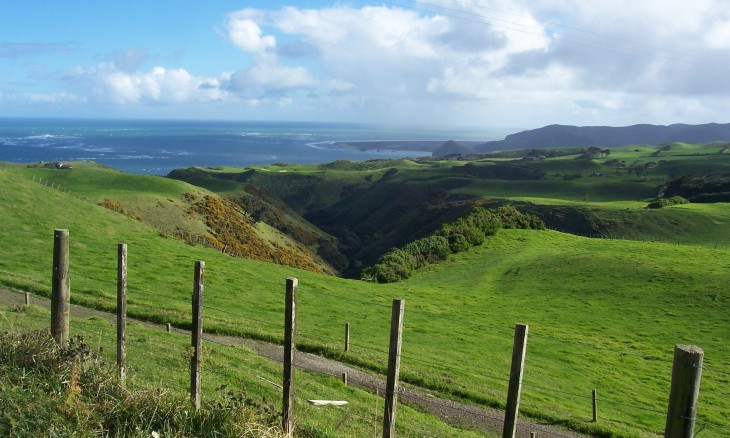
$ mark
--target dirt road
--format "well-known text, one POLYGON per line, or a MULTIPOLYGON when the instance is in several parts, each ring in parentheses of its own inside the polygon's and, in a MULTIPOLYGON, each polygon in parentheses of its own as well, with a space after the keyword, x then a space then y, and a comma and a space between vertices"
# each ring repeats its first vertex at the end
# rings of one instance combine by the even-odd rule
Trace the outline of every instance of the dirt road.
MULTIPOLYGON (((445 422, 457 426, 482 431, 493 436, 501 436, 503 425, 504 411, 488 409, 437 397, 429 391, 403 384, 399 389, 399 401, 430 413, 445 422)), ((340 377, 347 372, 349 385, 365 389, 372 392, 384 393, 385 385, 385 377, 363 371, 323 357, 298 351, 296 367, 300 369, 340 377)), ((277 362, 283 362, 283 350, 281 346, 249 339, 205 334, 205 339, 219 343, 230 345, 244 345, 256 353, 277 362)), ((531 432, 535 432, 537 437, 554 437, 577 438, 586 436, 552 426, 519 419, 516 437, 523 438, 531 438, 531 432)), ((81 318, 102 317, 116 324, 116 315, 79 306, 71 305, 71 316, 81 318)), ((9 306, 24 305, 24 293, 0 289, 0 303, 9 306)), ((50 301, 44 298, 32 296, 31 303, 50 308, 50 301)), ((162 325, 137 321, 146 326, 164 330, 162 325)), ((174 332, 190 335, 188 331, 173 328, 174 332)))

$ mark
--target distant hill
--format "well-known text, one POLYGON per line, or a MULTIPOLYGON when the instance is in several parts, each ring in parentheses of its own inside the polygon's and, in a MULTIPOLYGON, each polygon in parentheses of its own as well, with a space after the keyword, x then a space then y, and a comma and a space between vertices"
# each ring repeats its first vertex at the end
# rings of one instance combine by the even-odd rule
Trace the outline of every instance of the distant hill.
POLYGON ((508 135, 504 140, 487 142, 474 147, 475 152, 488 152, 498 150, 546 148, 557 147, 617 147, 638 144, 656 145, 674 142, 703 143, 715 141, 730 141, 730 123, 726 124, 711 123, 699 125, 675 124, 667 126, 643 124, 624 127, 592 126, 581 127, 565 125, 552 125, 508 135))
POLYGON ((433 157, 445 157, 451 155, 459 155, 466 156, 472 153, 468 147, 460 145, 460 144, 452 140, 451 139, 432 151, 433 157))

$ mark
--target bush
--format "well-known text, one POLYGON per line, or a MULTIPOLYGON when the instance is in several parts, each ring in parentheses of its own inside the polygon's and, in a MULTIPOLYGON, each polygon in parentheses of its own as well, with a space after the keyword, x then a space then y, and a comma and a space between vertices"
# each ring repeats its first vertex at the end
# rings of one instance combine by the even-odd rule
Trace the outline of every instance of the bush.
POLYGON ((674 205, 688 204, 690 201, 680 196, 673 196, 669 198, 660 198, 648 204, 646 208, 652 209, 656 209, 674 205))
POLYGON ((449 224, 445 224, 437 231, 431 235, 407 244, 402 249, 393 249, 383 255, 378 263, 364 270, 362 277, 371 278, 380 283, 389 283, 409 278, 413 271, 427 265, 446 259, 449 254, 466 251, 473 247, 481 245, 487 237, 495 234, 499 228, 545 229, 544 223, 534 216, 521 213, 513 207, 505 206, 495 210, 489 210, 482 208, 476 208, 467 215, 449 224))

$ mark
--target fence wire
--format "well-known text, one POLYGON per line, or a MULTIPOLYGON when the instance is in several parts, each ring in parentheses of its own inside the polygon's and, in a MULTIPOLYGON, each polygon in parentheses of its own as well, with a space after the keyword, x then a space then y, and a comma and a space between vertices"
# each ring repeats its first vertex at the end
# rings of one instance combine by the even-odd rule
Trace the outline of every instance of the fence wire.
MULTIPOLYGON (((572 346, 578 345, 586 349, 635 357, 646 360, 664 360, 664 357, 659 357, 655 354, 647 354, 639 352, 600 346, 576 340, 564 339, 532 331, 528 336, 572 346)), ((419 318, 430 320, 435 319, 453 322, 457 325, 456 329, 477 328, 500 332, 507 332, 511 327, 493 324, 486 324, 416 308, 409 308, 406 313, 415 315, 419 318)), ((349 302, 357 303, 370 309, 391 309, 390 304, 383 303, 382 300, 373 301, 356 298, 345 294, 313 290, 308 298, 312 298, 328 300, 345 299, 349 302)), ((454 371, 478 378, 487 378, 503 382, 509 382, 508 378, 478 373, 458 367, 448 365, 407 355, 401 355, 405 361, 412 362, 447 371, 454 371)), ((204 305, 205 309, 246 321, 251 321, 266 326, 281 329, 283 324, 252 317, 214 306, 204 305)), ((549 387, 527 383, 522 384, 527 389, 532 389, 584 399, 591 399, 591 396, 549 387)), ((614 401, 609 398, 601 397, 599 401, 606 404, 621 406, 656 414, 666 414, 666 411, 651 409, 633 404, 614 401)), ((387 349, 379 348, 350 341, 350 348, 366 350, 383 355, 389 355, 387 349)), ((314 337, 305 338, 309 340, 331 342, 338 344, 344 342, 342 338, 337 339, 324 335, 318 335, 314 337)), ((721 375, 728 376, 730 373, 717 368, 705 366, 704 370, 721 375)), ((191 301, 168 295, 159 295, 166 299, 191 305, 191 301)), ((706 427, 713 428, 724 431, 728 431, 727 427, 709 422, 701 422, 706 427)), ((232 345, 206 337, 205 341, 228 346, 232 345)), ((48 317, 25 312, 27 316, 40 320, 48 317)), ((257 303, 248 302, 251 308, 255 308, 257 303)), ((102 337, 101 331, 91 335, 102 337)), ((549 432, 553 436, 568 436, 553 433, 549 432)), ((412 321, 406 327, 412 329, 412 321)))

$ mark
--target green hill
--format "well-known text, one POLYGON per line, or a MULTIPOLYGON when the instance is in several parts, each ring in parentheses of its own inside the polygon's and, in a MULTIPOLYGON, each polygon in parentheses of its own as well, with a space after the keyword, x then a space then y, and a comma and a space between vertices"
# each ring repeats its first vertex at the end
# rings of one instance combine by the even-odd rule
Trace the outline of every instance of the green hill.
MULTIPOLYGON (((486 339, 460 334, 459 340, 473 339, 474 344, 463 348, 483 349, 492 342, 490 333, 504 331, 509 320, 530 323, 532 336, 528 350, 524 408, 548 402, 554 411, 568 417, 567 404, 575 403, 573 414, 587 411, 591 401, 583 399, 596 387, 608 412, 604 418, 623 417, 624 421, 653 426, 653 430, 661 431, 661 416, 641 409, 662 411, 665 407, 673 344, 685 343, 703 346, 714 371, 703 375, 702 414, 721 424, 727 404, 721 395, 728 375, 720 369, 730 358, 730 351, 725 344, 729 336, 728 295, 723 285, 728 279, 726 258, 729 252, 681 245, 587 239, 564 234, 504 230, 478 249, 416 274, 407 283, 409 288, 443 307, 457 307, 460 303, 470 321, 484 321, 486 339), (717 417, 708 412, 719 408, 717 417), (473 291, 456 295, 451 291, 473 291)), ((479 353, 487 361, 495 360, 484 351, 479 353)))
MULTIPOLYGON (((71 237, 72 299, 77 303, 108 310, 115 310, 116 242, 129 244, 129 315, 186 328, 189 320, 193 260, 206 260, 206 331, 280 341, 283 306, 284 278, 299 277, 298 331, 299 347, 378 371, 385 369, 391 299, 406 299, 405 330, 401 373, 404 381, 436 390, 444 395, 485 405, 502 406, 505 399, 514 324, 520 322, 531 325, 521 413, 603 436, 650 436, 663 430, 673 347, 678 343, 697 344, 706 350, 699 415, 707 436, 723 436, 729 425, 726 400, 727 378, 730 373, 727 250, 709 245, 698 246, 689 231, 682 238, 693 245, 585 238, 554 231, 502 230, 479 247, 418 271, 410 280, 386 285, 348 280, 264 262, 229 257, 217 249, 167 237, 153 226, 95 205, 123 188, 126 180, 107 179, 108 171, 84 177, 82 172, 69 173, 54 184, 87 181, 85 188, 65 193, 40 184, 34 178, 55 171, 38 169, 0 171, 0 229, 0 285, 49 295, 53 228, 69 228, 71 237), (599 390, 600 423, 590 423, 590 390, 599 390), (341 336, 345 321, 351 324, 351 352, 343 353, 341 336)), ((275 179, 296 172, 293 168, 275 177, 274 172, 257 171, 246 178, 268 180, 267 190, 296 198, 313 179, 333 183, 328 187, 319 187, 290 211, 319 203, 331 212, 374 220, 398 209, 396 204, 377 209, 377 192, 383 196, 405 183, 414 197, 418 187, 445 190, 445 202, 421 206, 421 211, 440 211, 434 218, 458 214, 449 206, 470 205, 473 199, 457 197, 448 185, 459 162, 416 163, 408 162, 358 170, 300 167, 291 179, 275 179), (355 212, 348 212, 348 199, 352 196, 364 204, 355 212), (381 192, 359 191, 374 186, 381 192), (303 181, 300 186, 289 185, 288 181, 303 181)), ((676 230, 688 223, 678 213, 689 214, 703 240, 726 224, 727 210, 713 205, 681 205, 649 212, 636 200, 589 203, 598 215, 626 210, 666 215, 666 224, 676 230)), ((161 191, 178 203, 182 194, 196 190, 179 182, 151 177, 148 192, 161 191)), ((470 176, 460 189, 489 181, 470 176)), ((439 197, 429 196, 400 208, 416 205, 439 197)), ((398 202, 408 202, 410 196, 399 196, 398 202)), ((409 221, 422 220, 409 212, 409 221)))
POLYGON ((457 160, 425 158, 414 160, 375 160, 362 163, 342 161, 320 165, 285 165, 240 169, 178 169, 171 176, 239 200, 253 197, 257 203, 243 200, 239 205, 253 215, 262 210, 271 217, 279 217, 271 225, 293 237, 300 236, 347 277, 360 278, 362 269, 373 264, 386 252, 433 233, 445 222, 451 222, 465 215, 475 206, 497 206, 508 204, 540 218, 552 229, 583 236, 671 242, 730 247, 730 230, 724 225, 730 216, 729 204, 714 202, 725 198, 730 186, 730 156, 724 143, 693 144, 673 143, 660 146, 633 146, 613 149, 587 148, 569 148, 517 151, 476 155, 457 160), (691 197, 691 205, 649 211, 646 207, 660 196, 672 197, 679 194, 691 197), (312 246, 315 236, 319 240, 333 235, 337 246, 312 246))
POLYGON ((211 192, 177 180, 152 176, 127 174, 110 169, 87 164, 82 166, 75 165, 70 169, 58 169, 32 166, 15 170, 13 175, 69 195, 74 198, 96 204, 151 226, 161 235, 212 247, 231 255, 295 266, 319 272, 334 273, 334 269, 314 253, 310 248, 249 215, 234 203, 211 192))

